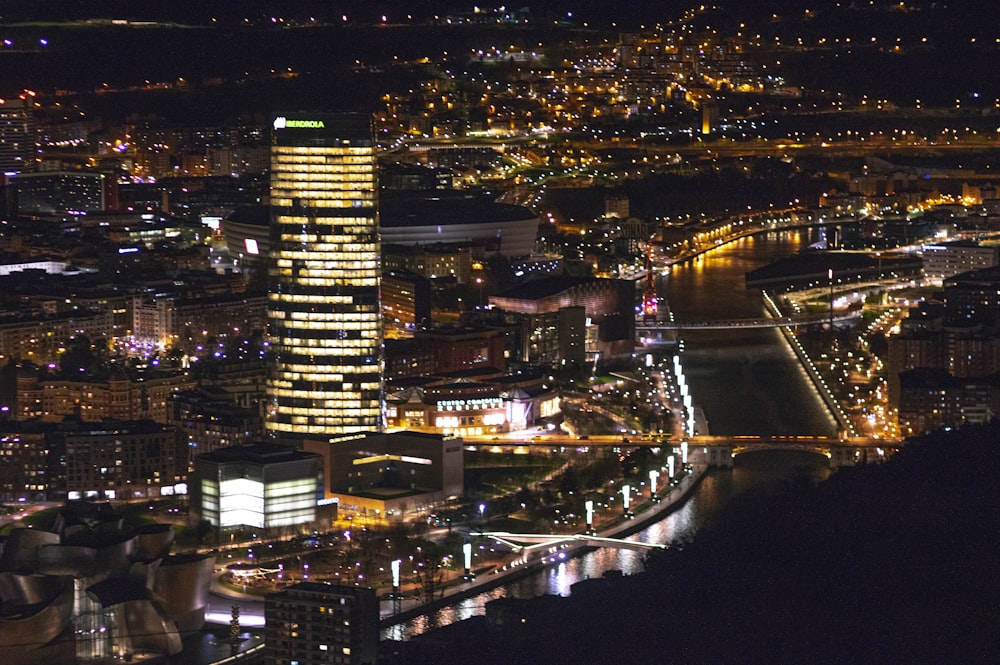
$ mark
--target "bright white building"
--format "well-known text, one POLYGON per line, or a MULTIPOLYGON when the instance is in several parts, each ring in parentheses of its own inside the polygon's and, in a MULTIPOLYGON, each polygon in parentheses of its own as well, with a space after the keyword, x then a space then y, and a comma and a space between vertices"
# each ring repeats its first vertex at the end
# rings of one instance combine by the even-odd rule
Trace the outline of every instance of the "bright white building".
POLYGON ((323 495, 323 464, 320 456, 272 444, 257 444, 223 448, 195 457, 193 472, 189 475, 190 509, 195 525, 205 520, 220 533, 251 531, 261 537, 274 529, 312 528, 317 520, 317 504, 323 495))
POLYGON ((923 268, 925 277, 929 279, 944 279, 960 273, 997 266, 1000 262, 1000 246, 984 246, 972 241, 957 241, 955 242, 932 245, 926 245, 922 246, 923 268))

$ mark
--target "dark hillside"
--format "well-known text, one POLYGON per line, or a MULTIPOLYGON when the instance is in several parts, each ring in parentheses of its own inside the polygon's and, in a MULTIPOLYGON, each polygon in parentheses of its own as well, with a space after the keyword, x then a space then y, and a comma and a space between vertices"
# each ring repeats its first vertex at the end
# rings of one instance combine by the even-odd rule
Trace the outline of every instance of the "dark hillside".
POLYGON ((1000 661, 1000 639, 996 630, 1000 614, 1000 484, 1000 425, 935 434, 913 442, 887 464, 842 470, 820 486, 787 486, 778 495, 744 500, 682 551, 672 550, 649 563, 649 572, 622 580, 588 603, 570 599, 548 617, 536 618, 522 630, 488 635, 482 621, 439 642, 416 643, 411 663, 458 663, 464 640, 477 643, 478 663, 771 663, 995 663, 1000 661))

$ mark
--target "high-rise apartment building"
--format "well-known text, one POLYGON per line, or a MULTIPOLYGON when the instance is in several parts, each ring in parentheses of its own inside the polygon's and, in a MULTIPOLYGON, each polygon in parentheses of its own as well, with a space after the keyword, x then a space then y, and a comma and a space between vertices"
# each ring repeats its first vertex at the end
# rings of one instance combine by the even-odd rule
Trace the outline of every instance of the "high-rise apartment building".
POLYGON ((300 582, 278 593, 268 594, 265 601, 265 665, 373 665, 377 662, 379 606, 374 589, 305 582, 300 582))
POLYGON ((296 113, 276 117, 273 121, 270 184, 271 226, 268 315, 271 345, 277 360, 268 381, 269 411, 265 427, 278 439, 318 438, 381 430, 382 419, 382 329, 379 297, 380 263, 375 146, 370 116, 359 114, 296 113))
POLYGON ((106 198, 107 178, 104 174, 93 172, 79 172, 52 171, 36 173, 23 173, 10 180, 14 191, 14 208, 19 215, 61 215, 72 211, 81 212, 105 211, 106 207, 106 198))
POLYGON ((32 102, 20 99, 0 100, 0 172, 19 172, 25 169, 33 161, 36 150, 35 124, 31 114, 32 102))

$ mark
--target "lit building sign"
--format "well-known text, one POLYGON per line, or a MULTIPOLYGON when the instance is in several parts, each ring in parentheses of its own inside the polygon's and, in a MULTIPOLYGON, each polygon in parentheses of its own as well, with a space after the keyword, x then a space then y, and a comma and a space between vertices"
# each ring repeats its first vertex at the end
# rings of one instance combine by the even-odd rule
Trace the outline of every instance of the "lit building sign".
POLYGON ((325 128, 325 124, 323 120, 301 119, 289 119, 283 116, 277 116, 274 121, 274 129, 297 128, 308 128, 312 129, 325 128))

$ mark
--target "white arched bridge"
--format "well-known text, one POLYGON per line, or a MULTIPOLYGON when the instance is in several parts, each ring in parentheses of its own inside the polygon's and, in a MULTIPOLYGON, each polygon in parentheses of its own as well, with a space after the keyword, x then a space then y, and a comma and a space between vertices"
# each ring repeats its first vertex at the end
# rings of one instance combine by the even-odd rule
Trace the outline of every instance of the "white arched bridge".
POLYGON ((653 549, 664 549, 668 546, 663 544, 642 542, 582 533, 572 534, 549 534, 515 533, 504 531, 492 531, 475 534, 493 539, 518 551, 549 547, 564 544, 580 545, 594 547, 610 547, 620 549, 646 550, 653 549))

